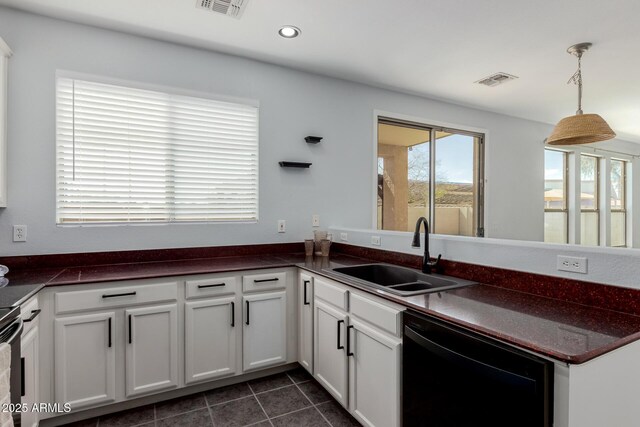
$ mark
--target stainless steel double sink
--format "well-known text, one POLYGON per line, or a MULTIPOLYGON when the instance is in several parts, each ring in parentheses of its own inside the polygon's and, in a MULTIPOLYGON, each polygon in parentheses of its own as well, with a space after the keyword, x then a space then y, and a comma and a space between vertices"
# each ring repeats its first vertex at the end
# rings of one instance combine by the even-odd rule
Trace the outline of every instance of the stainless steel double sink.
POLYGON ((383 290, 390 293, 402 296, 409 296, 437 292, 469 286, 478 283, 470 281, 437 274, 426 274, 413 269, 387 264, 366 264, 353 266, 333 268, 331 271, 339 276, 344 276, 362 285, 383 290))

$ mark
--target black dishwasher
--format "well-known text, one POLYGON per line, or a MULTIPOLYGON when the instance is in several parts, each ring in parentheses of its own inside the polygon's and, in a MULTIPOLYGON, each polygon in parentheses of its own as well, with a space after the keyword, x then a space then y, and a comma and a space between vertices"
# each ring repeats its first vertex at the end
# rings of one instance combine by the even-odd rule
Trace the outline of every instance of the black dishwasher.
POLYGON ((547 427, 553 424, 553 363, 483 337, 445 322, 409 310, 404 313, 403 368, 403 426, 448 427, 547 427))

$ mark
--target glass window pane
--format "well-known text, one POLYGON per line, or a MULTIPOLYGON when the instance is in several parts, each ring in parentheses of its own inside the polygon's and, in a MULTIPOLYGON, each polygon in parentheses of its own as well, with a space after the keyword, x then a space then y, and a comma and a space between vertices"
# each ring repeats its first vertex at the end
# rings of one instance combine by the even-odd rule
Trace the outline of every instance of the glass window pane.
POLYGON ((475 232, 474 225, 474 204, 477 188, 474 183, 476 174, 474 167, 477 154, 476 145, 476 138, 472 136, 438 131, 436 135, 435 166, 436 177, 435 194, 435 233, 440 234, 474 236, 475 232))
POLYGON ((611 246, 616 247, 626 247, 626 212, 611 212, 611 246))
POLYGON ((429 146, 430 132, 427 128, 421 129, 398 124, 378 123, 378 180, 377 184, 378 204, 377 221, 378 229, 401 231, 413 231, 417 219, 421 216, 429 217, 429 175, 430 153, 429 146))
POLYGON ((548 243, 567 243, 567 212, 545 212, 544 217, 544 241, 548 243))
POLYGON ((589 246, 595 246, 599 245, 599 213, 595 212, 583 211, 581 214, 581 244, 589 246))
POLYGON ((545 209, 566 209, 565 179, 565 165, 566 153, 558 151, 550 150, 545 149, 545 192, 544 196, 545 204, 545 209))
POLYGON ((611 198, 610 202, 611 210, 621 210, 625 209, 624 203, 625 199, 624 195, 625 171, 625 162, 618 160, 611 160, 611 198))
POLYGON ((583 155, 581 157, 581 208, 584 209, 594 210, 598 208, 597 199, 597 186, 598 164, 598 160, 596 157, 583 155))

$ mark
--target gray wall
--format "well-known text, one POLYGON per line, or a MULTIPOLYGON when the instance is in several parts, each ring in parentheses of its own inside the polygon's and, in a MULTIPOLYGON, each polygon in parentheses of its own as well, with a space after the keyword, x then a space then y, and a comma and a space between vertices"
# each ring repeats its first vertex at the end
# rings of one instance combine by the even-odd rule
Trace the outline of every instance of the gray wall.
POLYGON ((311 74, 256 61, 66 22, 0 8, 0 34, 13 50, 9 79, 8 208, 0 210, 0 255, 6 255, 240 244, 299 241, 311 235, 311 214, 319 213, 322 226, 369 228, 372 223, 372 188, 373 110, 380 110, 488 130, 486 154, 487 164, 486 230, 488 236, 541 241, 543 232, 543 140, 552 130, 548 125, 311 74), (190 224, 151 226, 56 227, 55 220, 55 70, 65 70, 260 100, 260 219, 256 225, 190 224), (278 160, 298 160, 314 162, 310 170, 289 170, 278 167, 278 160), (27 224, 28 243, 12 243, 12 224, 27 224), (310 134, 324 136, 323 143, 316 145, 305 145, 303 137, 310 134), (287 220, 287 233, 276 233, 277 219, 287 220))

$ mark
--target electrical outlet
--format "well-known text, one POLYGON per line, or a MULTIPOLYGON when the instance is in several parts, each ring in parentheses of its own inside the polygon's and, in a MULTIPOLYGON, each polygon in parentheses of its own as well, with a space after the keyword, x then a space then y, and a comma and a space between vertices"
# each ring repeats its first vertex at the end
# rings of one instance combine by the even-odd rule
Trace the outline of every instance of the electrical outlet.
POLYGON ((13 241, 16 242, 26 242, 27 238, 27 226, 25 225, 14 225, 13 228, 13 241))
POLYGON ((340 235, 340 240, 342 241, 346 241, 344 242, 348 241, 348 233, 344 232, 341 232, 340 235))
POLYGON ((373 245, 380 246, 381 244, 381 237, 379 236, 371 236, 371 244, 373 245))
POLYGON ((312 226, 315 227, 319 227, 320 225, 320 219, 318 214, 314 214, 312 217, 312 226))
POLYGON ((285 220, 278 220, 278 233, 285 233, 286 231, 286 224, 285 220))
POLYGON ((587 274, 587 257, 577 257, 565 256, 557 255, 557 270, 561 271, 565 271, 584 274, 587 274))

